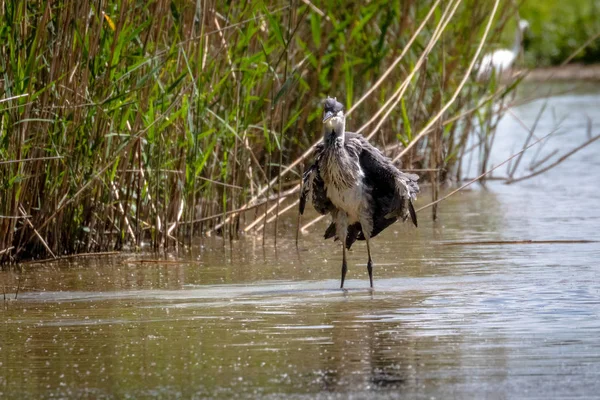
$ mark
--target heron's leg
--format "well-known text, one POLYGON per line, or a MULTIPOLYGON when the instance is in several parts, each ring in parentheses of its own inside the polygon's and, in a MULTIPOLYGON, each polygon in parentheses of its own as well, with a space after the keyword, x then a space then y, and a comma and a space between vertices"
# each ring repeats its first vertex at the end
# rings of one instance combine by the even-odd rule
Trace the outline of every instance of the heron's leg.
POLYGON ((340 288, 343 289, 344 285, 344 283, 347 271, 346 249, 345 242, 345 241, 342 241, 343 254, 342 265, 341 280, 341 284, 340 288))
POLYGON ((341 243, 343 252, 342 253, 343 257, 342 262, 341 286, 339 287, 343 289, 346 275, 347 271, 346 246, 347 227, 348 225, 347 218, 347 214, 341 211, 337 213, 336 225, 337 231, 336 233, 341 243))
POLYGON ((370 239, 367 237, 365 237, 366 241, 368 257, 367 268, 369 276, 370 282, 370 287, 373 288, 373 268, 371 255, 370 246, 370 239))
POLYGON ((370 210, 368 202, 365 204, 364 202, 362 208, 363 212, 361 216, 361 226, 366 243, 368 256, 367 269, 369 276, 370 283, 370 287, 373 288, 373 265, 371 256, 370 245, 370 240, 373 227, 372 217, 370 213, 370 210))

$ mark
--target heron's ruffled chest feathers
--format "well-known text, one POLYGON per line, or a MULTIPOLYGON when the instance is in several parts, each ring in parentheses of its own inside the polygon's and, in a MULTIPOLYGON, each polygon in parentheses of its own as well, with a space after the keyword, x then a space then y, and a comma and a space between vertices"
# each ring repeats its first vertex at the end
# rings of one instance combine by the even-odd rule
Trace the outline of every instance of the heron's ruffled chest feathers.
POLYGON ((319 167, 327 192, 327 196, 335 206, 347 212, 351 220, 357 220, 360 210, 360 205, 365 195, 365 189, 363 183, 364 174, 359 162, 359 157, 360 149, 355 147, 353 143, 346 143, 340 138, 325 148, 319 167))
POLYGON ((363 174, 359 162, 358 155, 347 149, 342 138, 338 138, 332 143, 326 147, 320 165, 320 169, 326 186, 332 186, 341 190, 350 187, 355 186, 362 181, 363 174))

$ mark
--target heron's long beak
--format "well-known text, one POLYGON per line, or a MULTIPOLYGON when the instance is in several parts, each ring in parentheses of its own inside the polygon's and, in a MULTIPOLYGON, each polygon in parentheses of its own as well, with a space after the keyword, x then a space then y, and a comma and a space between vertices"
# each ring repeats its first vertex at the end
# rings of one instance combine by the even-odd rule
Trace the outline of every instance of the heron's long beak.
POLYGON ((323 120, 323 124, 324 123, 330 119, 334 116, 334 113, 330 111, 327 111, 324 116, 323 120))

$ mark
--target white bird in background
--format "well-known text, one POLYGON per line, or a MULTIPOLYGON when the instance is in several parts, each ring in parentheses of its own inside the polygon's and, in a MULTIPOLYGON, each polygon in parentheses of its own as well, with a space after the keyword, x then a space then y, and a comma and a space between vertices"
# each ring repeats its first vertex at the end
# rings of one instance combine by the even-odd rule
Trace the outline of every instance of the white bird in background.
POLYGON ((478 81, 484 81, 490 78, 493 72, 495 73, 496 77, 499 77, 505 72, 511 69, 520 52, 522 44, 524 31, 529 27, 529 23, 525 20, 520 20, 518 24, 518 29, 516 29, 514 43, 512 49, 499 49, 487 54, 482 58, 481 62, 477 68, 476 79, 478 81))

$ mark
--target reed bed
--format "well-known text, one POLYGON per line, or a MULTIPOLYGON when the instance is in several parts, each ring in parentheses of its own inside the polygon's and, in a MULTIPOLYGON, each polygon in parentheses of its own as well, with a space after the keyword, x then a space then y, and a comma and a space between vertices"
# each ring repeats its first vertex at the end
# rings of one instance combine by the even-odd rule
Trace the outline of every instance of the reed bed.
POLYGON ((116 0, 0 1, 0 217, 0 262, 150 246, 156 249, 186 243, 196 235, 219 234, 232 241, 242 233, 277 236, 278 216, 292 207, 305 161, 310 160, 310 149, 320 138, 320 101, 327 95, 335 96, 349 107, 348 125, 371 139, 406 169, 414 169, 434 187, 461 177, 461 162, 475 137, 483 171, 493 140, 494 122, 505 109, 492 106, 513 90, 517 84, 475 83, 472 71, 480 55, 498 45, 504 30, 514 30, 515 5, 512 1, 426 0, 352 2, 299 0, 238 2, 157 0, 151 1, 116 0))

